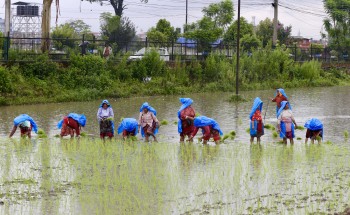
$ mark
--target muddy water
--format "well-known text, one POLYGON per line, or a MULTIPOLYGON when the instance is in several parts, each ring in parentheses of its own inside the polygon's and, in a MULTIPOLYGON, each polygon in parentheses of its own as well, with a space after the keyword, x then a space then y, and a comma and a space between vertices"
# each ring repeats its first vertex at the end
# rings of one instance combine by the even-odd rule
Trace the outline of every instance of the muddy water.
MULTIPOLYGON (((286 91, 291 102, 298 125, 303 125, 308 118, 316 117, 323 121, 325 128, 324 140, 333 143, 319 145, 303 144, 305 131, 296 131, 297 140, 294 146, 277 144, 278 139, 273 138, 271 130, 265 130, 261 145, 249 145, 249 136, 246 130, 249 126, 248 116, 255 97, 260 97, 264 103, 263 111, 265 123, 276 124, 275 104, 267 101, 274 95, 272 91, 261 91, 241 92, 250 102, 235 104, 227 102, 230 93, 183 95, 194 100, 193 106, 198 113, 216 119, 225 133, 235 130, 237 135, 235 140, 226 140, 223 145, 204 147, 199 144, 178 144, 177 121, 176 113, 180 105, 177 96, 138 98, 111 100, 117 122, 123 117, 138 117, 138 110, 142 103, 148 101, 158 112, 158 120, 165 120, 169 123, 160 128, 159 138, 164 144, 151 146, 154 154, 149 155, 157 158, 150 168, 156 194, 134 192, 135 199, 155 198, 151 205, 144 204, 119 204, 117 208, 123 208, 130 213, 142 212, 181 213, 225 213, 229 214, 252 213, 271 213, 296 214, 312 212, 335 212, 343 210, 348 202, 350 193, 347 188, 350 181, 350 164, 346 161, 350 158, 349 143, 344 134, 350 127, 350 86, 329 88, 295 89, 286 91)), ((88 120, 84 131, 94 137, 98 137, 98 129, 96 114, 100 100, 94 102, 72 103, 4 107, 0 107, 0 214, 29 213, 38 214, 86 213, 87 209, 112 213, 104 207, 112 208, 114 203, 119 201, 119 197, 96 194, 93 198, 86 189, 94 185, 84 186, 84 178, 79 171, 83 168, 79 163, 88 151, 76 149, 72 150, 69 140, 60 140, 52 136, 59 133, 56 125, 63 115, 71 112, 84 113, 88 120), (18 132, 11 141, 6 137, 11 130, 13 117, 25 112, 32 116, 49 137, 46 141, 35 138, 29 141, 19 139, 18 132), (113 199, 113 204, 105 199, 113 199), (81 181, 78 187, 77 177, 81 181)), ((138 144, 127 150, 151 153, 150 149, 138 144)), ((138 176, 138 169, 124 169, 126 175, 138 176)), ((116 143, 109 150, 120 152, 120 145, 116 143)), ((147 187, 149 183, 141 180, 134 183, 147 187)), ((99 153, 91 155, 103 160, 103 155, 99 153)), ((124 149, 121 153, 125 157, 136 155, 128 154, 124 149)), ((136 156, 130 165, 140 159, 140 163, 145 161, 136 156)), ((112 187, 118 186, 108 181, 112 187)))
MULTIPOLYGON (((325 123, 325 138, 334 141, 342 139, 344 128, 349 127, 350 109, 350 87, 335 87, 333 88, 323 88, 301 89, 286 90, 288 96, 292 105, 296 120, 299 125, 303 125, 308 118, 312 117, 316 117, 325 123)), ((231 94, 225 93, 184 95, 184 97, 191 97, 194 101, 193 106, 198 113, 213 118, 218 121, 224 133, 235 130, 237 134, 237 140, 246 142, 249 138, 245 131, 249 126, 249 121, 248 117, 253 101, 255 97, 259 97, 264 101, 263 113, 265 117, 266 123, 275 124, 276 120, 275 107, 275 103, 269 102, 269 98, 273 97, 274 92, 270 91, 252 91, 248 92, 242 92, 243 96, 248 99, 248 102, 237 104, 233 104, 226 101, 231 94)), ((4 137, 8 135, 12 127, 13 118, 22 113, 27 113, 35 119, 39 127, 43 129, 49 136, 53 136, 60 132, 56 127, 57 122, 66 114, 71 112, 82 113, 87 116, 87 124, 84 131, 92 135, 98 136, 98 126, 96 118, 96 114, 100 101, 91 102, 48 104, 0 107, 0 135, 4 137)), ((168 121, 168 125, 161 128, 160 133, 160 137, 163 141, 170 142, 178 142, 177 126, 173 123, 177 121, 177 114, 180 104, 178 100, 179 96, 168 96, 164 97, 157 97, 137 98, 113 100, 110 101, 114 110, 117 124, 121 118, 130 117, 138 118, 140 105, 147 100, 158 112, 158 119, 168 121)), ((271 141, 270 135, 265 135, 263 139, 268 142, 271 141)), ((297 136, 303 137, 303 133, 297 133, 297 136)))

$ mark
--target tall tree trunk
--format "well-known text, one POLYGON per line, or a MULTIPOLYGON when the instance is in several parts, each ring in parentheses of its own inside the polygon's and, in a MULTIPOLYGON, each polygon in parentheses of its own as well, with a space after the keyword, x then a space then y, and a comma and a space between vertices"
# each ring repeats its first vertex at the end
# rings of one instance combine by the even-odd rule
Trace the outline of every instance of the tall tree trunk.
POLYGON ((49 50, 50 40, 49 42, 50 32, 51 13, 51 7, 53 0, 43 0, 42 20, 42 24, 41 28, 42 32, 41 49, 43 53, 48 51, 49 50))
POLYGON ((110 0, 110 2, 114 9, 115 15, 121 17, 123 12, 124 7, 123 5, 123 1, 125 0, 110 0))

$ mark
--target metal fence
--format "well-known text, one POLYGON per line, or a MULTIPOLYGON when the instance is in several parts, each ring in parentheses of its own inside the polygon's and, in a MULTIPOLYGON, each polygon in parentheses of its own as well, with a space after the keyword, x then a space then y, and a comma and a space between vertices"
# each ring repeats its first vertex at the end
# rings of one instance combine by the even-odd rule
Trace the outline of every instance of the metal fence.
MULTIPOLYGON (((166 61, 173 61, 177 59, 188 61, 195 60, 203 60, 210 53, 218 53, 231 59, 236 50, 236 46, 231 44, 224 44, 222 43, 205 45, 196 43, 184 42, 171 42, 165 43, 151 42, 146 39, 142 41, 120 42, 110 44, 105 40, 100 40, 93 37, 86 37, 83 35, 81 39, 62 38, 58 39, 50 38, 26 38, 4 37, 0 37, 0 53, 1 51, 0 61, 5 62, 12 61, 34 61, 41 53, 41 42, 46 41, 49 45, 48 55, 51 60, 60 62, 69 61, 70 54, 90 54, 103 56, 103 50, 106 44, 111 45, 114 54, 121 57, 126 54, 130 55, 129 59, 140 59, 148 51, 153 49, 159 53, 162 59, 166 61)), ((316 48, 311 45, 309 48, 301 48, 295 45, 286 47, 290 50, 290 58, 298 62, 303 61, 316 60, 324 62, 345 61, 349 61, 349 57, 350 47, 339 50, 332 50, 328 48, 316 48)), ((241 53, 248 55, 250 53, 241 53)))

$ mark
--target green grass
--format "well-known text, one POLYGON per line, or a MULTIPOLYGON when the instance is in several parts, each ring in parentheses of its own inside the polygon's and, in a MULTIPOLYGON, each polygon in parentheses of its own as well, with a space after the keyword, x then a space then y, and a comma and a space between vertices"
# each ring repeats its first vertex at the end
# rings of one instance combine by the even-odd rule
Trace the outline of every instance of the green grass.
POLYGON ((349 137, 349 133, 346 129, 344 132, 344 138, 348 139, 347 138, 349 137))

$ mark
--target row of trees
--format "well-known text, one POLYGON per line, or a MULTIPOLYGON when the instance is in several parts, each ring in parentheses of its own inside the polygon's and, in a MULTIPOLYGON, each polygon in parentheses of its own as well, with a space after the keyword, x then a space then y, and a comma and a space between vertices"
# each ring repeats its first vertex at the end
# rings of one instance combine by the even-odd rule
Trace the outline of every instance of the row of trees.
MULTIPOLYGON (((160 19, 155 27, 151 28, 147 33, 148 40, 152 42, 167 42, 176 40, 180 35, 190 39, 196 40, 204 49, 208 48, 208 44, 220 39, 224 42, 234 44, 237 36, 237 20, 233 20, 234 14, 233 4, 231 0, 224 0, 220 2, 211 4, 203 8, 203 17, 197 21, 184 26, 185 32, 182 34, 173 27, 170 22, 165 19, 160 19)), ((350 45, 350 26, 349 22, 350 12, 350 2, 346 0, 323 0, 325 10, 329 17, 324 20, 324 25, 329 37, 330 47, 339 49, 350 45)), ((109 2, 116 14, 106 13, 101 13, 101 32, 104 39, 108 40, 112 43, 117 43, 123 40, 123 43, 131 41, 135 36, 136 31, 134 24, 126 17, 122 15, 125 8, 125 0, 85 0, 91 2, 109 2)), ((271 42, 273 31, 273 21, 268 18, 262 21, 255 27, 242 17, 241 22, 241 35, 242 47, 247 50, 250 50, 260 46, 264 47, 271 42)), ((53 31, 53 38, 74 37, 83 33, 87 34, 90 30, 89 26, 84 23, 80 19, 61 25, 53 31)), ((285 26, 281 23, 278 24, 278 39, 281 44, 287 44, 290 40, 292 26, 285 26)), ((42 0, 48 4, 44 4, 44 12, 46 5, 51 5, 54 0, 42 0)), ((147 3, 147 0, 140 0, 140 3, 147 3)), ((56 0, 56 6, 58 7, 58 0, 56 0)), ((46 37, 44 30, 42 35, 46 37)), ((328 36, 324 34, 323 37, 328 36)))
MULTIPOLYGON (((160 19, 156 25, 147 31, 147 37, 149 42, 154 42, 165 43, 174 41, 181 36, 197 41, 203 51, 210 48, 209 44, 220 39, 224 43, 235 44, 237 35, 237 20, 233 20, 234 10, 232 1, 228 0, 224 0, 218 3, 215 3, 203 8, 203 18, 184 27, 186 31, 182 34, 165 19, 160 19)), ((125 43, 129 42, 135 38, 136 31, 134 25, 127 17, 115 15, 108 13, 102 13, 100 17, 102 39, 107 40, 111 43, 116 44, 116 47, 121 48, 125 43)), ((250 51, 255 48, 263 46, 264 47, 271 41, 273 30, 273 21, 268 18, 260 22, 256 28, 245 19, 241 18, 241 32, 242 46, 245 50, 250 51)), ((70 21, 55 28, 52 33, 52 38, 81 38, 81 34, 89 35, 90 31, 90 27, 81 20, 70 21)), ((278 38, 280 42, 285 44, 291 36, 291 26, 284 27, 281 23, 279 25, 278 38)), ((65 44, 67 47, 71 44, 65 44)))

